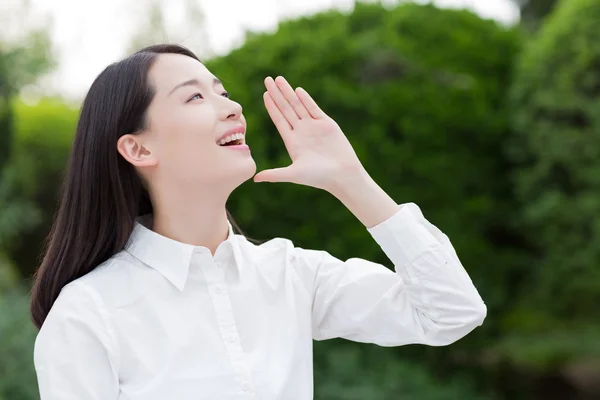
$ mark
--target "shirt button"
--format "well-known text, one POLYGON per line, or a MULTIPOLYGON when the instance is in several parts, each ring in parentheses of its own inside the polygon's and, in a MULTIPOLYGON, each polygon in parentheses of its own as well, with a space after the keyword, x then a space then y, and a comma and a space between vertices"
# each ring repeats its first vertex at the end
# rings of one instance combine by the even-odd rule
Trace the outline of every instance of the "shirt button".
POLYGON ((235 335, 231 334, 233 335, 229 335, 228 339, 231 343, 235 342, 236 338, 235 335))
POLYGON ((220 286, 216 286, 215 289, 215 293, 217 294, 221 294, 222 292, 222 290, 220 286))
POLYGON ((247 382, 243 382, 241 387, 243 391, 248 391, 249 389, 249 384, 247 382))

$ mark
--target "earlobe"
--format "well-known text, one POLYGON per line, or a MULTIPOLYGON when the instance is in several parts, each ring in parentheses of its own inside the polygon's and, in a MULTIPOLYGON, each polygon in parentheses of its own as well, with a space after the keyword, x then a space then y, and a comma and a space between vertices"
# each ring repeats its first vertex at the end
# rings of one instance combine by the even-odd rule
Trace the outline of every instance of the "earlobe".
POLYGON ((157 161, 151 151, 143 144, 139 135, 127 134, 119 138, 117 145, 117 150, 128 162, 137 167, 147 167, 156 165, 157 161))

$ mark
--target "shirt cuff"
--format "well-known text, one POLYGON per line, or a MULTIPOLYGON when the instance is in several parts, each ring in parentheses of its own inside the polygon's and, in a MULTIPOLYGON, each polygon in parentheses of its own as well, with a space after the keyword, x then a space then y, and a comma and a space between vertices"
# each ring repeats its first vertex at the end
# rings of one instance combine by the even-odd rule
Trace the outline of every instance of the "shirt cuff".
POLYGON ((406 203, 400 206, 399 211, 385 221, 375 226, 368 229, 368 231, 380 246, 389 259, 394 263, 396 267, 412 263, 416 259, 438 242, 434 236, 426 229, 424 222, 424 217, 419 207, 413 203, 406 203))

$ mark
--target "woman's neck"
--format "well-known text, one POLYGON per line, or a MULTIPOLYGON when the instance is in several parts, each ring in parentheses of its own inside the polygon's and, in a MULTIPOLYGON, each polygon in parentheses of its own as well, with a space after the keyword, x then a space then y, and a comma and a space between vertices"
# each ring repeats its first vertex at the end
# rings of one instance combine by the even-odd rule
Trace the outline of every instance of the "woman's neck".
POLYGON ((203 246, 207 248, 214 254, 218 246, 228 237, 228 224, 225 204, 226 200, 207 202, 206 198, 199 200, 190 194, 173 198, 176 196, 159 196, 153 199, 153 206, 154 212, 152 230, 161 235, 180 242, 196 246, 203 246))

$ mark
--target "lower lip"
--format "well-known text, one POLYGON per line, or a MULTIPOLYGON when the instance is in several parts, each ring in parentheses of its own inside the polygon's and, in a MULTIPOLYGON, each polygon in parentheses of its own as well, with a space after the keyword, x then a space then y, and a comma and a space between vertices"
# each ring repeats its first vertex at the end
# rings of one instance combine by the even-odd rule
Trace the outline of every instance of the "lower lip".
POLYGON ((220 146, 227 149, 242 150, 249 150, 249 146, 245 144, 240 144, 242 145, 236 145, 224 146, 220 146))

